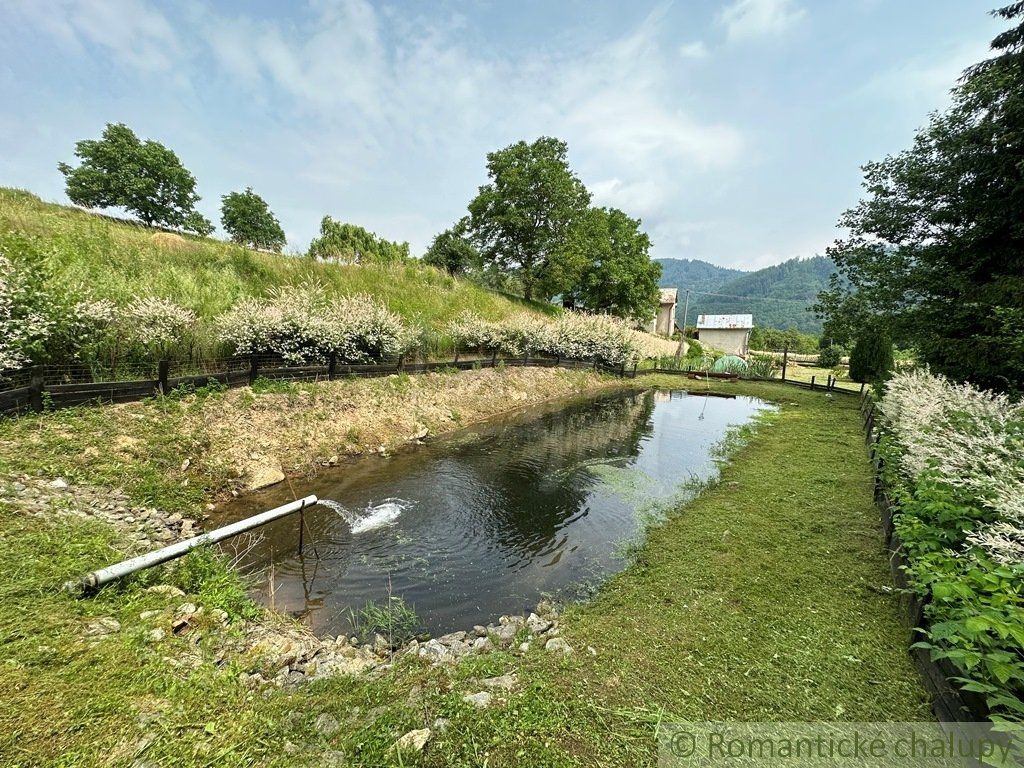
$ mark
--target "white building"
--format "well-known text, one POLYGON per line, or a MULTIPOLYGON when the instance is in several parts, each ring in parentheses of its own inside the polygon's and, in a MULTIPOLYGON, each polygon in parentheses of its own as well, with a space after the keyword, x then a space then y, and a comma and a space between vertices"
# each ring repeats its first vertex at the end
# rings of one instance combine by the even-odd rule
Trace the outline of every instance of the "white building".
POLYGON ((739 314, 735 315, 699 315, 697 322, 697 338, 704 345, 726 353, 744 357, 748 354, 750 336, 753 325, 753 318, 751 314, 739 314))
POLYGON ((660 288, 659 293, 659 306, 649 328, 650 332, 665 336, 671 336, 674 331, 677 300, 677 288, 660 288))

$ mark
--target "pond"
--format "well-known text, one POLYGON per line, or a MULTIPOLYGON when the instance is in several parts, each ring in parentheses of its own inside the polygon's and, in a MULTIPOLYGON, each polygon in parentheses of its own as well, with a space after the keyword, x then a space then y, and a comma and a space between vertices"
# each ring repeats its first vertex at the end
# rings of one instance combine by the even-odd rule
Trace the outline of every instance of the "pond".
POLYGON ((523 612, 545 595, 568 599, 579 596, 625 565, 623 549, 642 532, 645 518, 680 502, 694 485, 715 473, 714 448, 732 427, 743 425, 769 405, 751 397, 726 398, 657 390, 600 396, 526 411, 462 431, 387 458, 370 457, 326 471, 310 481, 293 481, 225 505, 208 523, 219 526, 283 503, 297 495, 316 494, 325 504, 306 510, 303 553, 298 553, 298 515, 267 525, 238 560, 253 577, 255 598, 304 620, 318 633, 338 634, 349 631, 349 610, 396 594, 415 608, 424 628, 436 635, 494 621, 498 615, 523 612))

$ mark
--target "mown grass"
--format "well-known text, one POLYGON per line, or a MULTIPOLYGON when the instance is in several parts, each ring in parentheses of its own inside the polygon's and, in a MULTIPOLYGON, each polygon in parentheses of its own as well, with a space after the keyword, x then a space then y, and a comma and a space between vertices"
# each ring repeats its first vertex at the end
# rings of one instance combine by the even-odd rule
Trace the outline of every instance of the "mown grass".
POLYGON ((557 311, 550 305, 524 301, 489 291, 413 260, 406 264, 390 266, 365 265, 343 266, 321 263, 305 257, 258 252, 226 242, 190 236, 171 237, 137 225, 119 222, 71 207, 48 203, 25 191, 0 187, 0 251, 9 256, 25 255, 48 267, 50 281, 64 290, 69 287, 123 304, 138 296, 155 295, 170 298, 194 310, 201 318, 211 318, 225 311, 242 295, 265 295, 275 287, 315 280, 341 294, 367 293, 385 302, 391 309, 409 320, 417 320, 436 328, 463 310, 471 310, 489 319, 500 320, 520 309, 549 313, 557 311))
MULTIPOLYGON (((4 702, 0 763, 73 765, 120 764, 138 758, 157 765, 422 764, 440 766, 598 765, 627 766, 654 764, 654 728, 667 719, 804 720, 929 720, 927 699, 911 665, 888 574, 854 397, 742 382, 722 387, 778 402, 778 415, 742 436, 716 483, 650 529, 627 568, 604 584, 593 599, 565 611, 563 635, 577 651, 566 659, 535 647, 523 657, 500 653, 469 659, 453 669, 429 668, 407 659, 376 679, 331 679, 288 691, 250 692, 238 681, 237 670, 207 661, 191 674, 173 669, 161 658, 188 641, 176 639, 158 652, 140 644, 137 611, 157 600, 133 581, 82 602, 54 590, 62 579, 110 555, 109 533, 84 523, 49 523, 3 511, 0 565, 12 577, 0 591, 0 619, 6 663, 0 666, 0 696, 4 702), (461 696, 481 690, 479 678, 516 671, 517 689, 484 711, 464 703, 461 696), (122 636, 90 647, 79 639, 82 621, 94 615, 116 615, 124 621, 122 636), (393 742, 404 732, 424 726, 435 731, 423 755, 398 758, 393 742), (326 712, 341 724, 333 733, 316 728, 317 718, 326 712)), ((676 388, 686 380, 660 375, 643 382, 676 388)))

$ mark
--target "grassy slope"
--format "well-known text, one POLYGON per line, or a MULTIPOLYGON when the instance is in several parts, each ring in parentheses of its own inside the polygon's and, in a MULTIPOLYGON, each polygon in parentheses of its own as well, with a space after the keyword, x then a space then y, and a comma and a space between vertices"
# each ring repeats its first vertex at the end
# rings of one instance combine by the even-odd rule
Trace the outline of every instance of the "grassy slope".
MULTIPOLYGON (((218 672, 210 662, 189 676, 177 673, 159 658, 186 640, 170 639, 159 653, 146 647, 136 614, 156 601, 132 583, 85 602, 54 593, 53 584, 110 554, 104 532, 84 523, 43 524, 0 508, 0 568, 14 577, 0 585, 0 619, 6 662, 0 669, 0 700, 11 703, 0 716, 0 755, 11 761, 72 764, 129 761, 138 754, 157 764, 316 764, 337 750, 358 766, 395 763, 393 744, 399 734, 446 718, 447 729, 436 733, 420 761, 433 765, 637 765, 653 763, 653 725, 661 718, 903 720, 929 718, 927 703, 906 653, 907 634, 898 621, 894 598, 883 592, 889 581, 854 400, 769 385, 740 384, 729 389, 780 401, 781 413, 740 448, 716 485, 650 532, 631 567, 608 582, 593 601, 566 612, 564 636, 579 651, 564 661, 537 649, 520 658, 501 653, 470 659, 452 670, 428 669, 407 660, 377 681, 336 679, 266 696, 243 689, 230 668, 218 672), (521 683, 505 704, 480 711, 462 703, 461 696, 481 689, 472 678, 517 671, 521 683), (117 615, 126 627, 119 637, 95 647, 84 646, 78 630, 86 616, 117 615), (313 723, 325 711, 343 723, 334 735, 319 733, 313 723)), ((222 590, 210 588, 198 600, 211 606, 225 599, 222 590)), ((657 383, 677 387, 681 380, 663 376, 657 383)))
POLYGON ((276 286, 316 279, 342 294, 369 293, 386 302, 393 310, 408 318, 417 318, 436 326, 464 309, 473 310, 490 319, 500 319, 523 307, 548 312, 554 308, 534 303, 517 302, 415 262, 397 266, 341 266, 318 263, 306 258, 262 253, 217 240, 185 237, 175 245, 161 245, 153 231, 130 223, 120 223, 67 206, 46 203, 24 191, 0 187, 0 253, 17 254, 26 250, 45 256, 52 270, 52 279, 62 286, 89 291, 93 297, 125 302, 138 295, 161 295, 194 309, 203 318, 225 311, 241 295, 262 295, 276 286))

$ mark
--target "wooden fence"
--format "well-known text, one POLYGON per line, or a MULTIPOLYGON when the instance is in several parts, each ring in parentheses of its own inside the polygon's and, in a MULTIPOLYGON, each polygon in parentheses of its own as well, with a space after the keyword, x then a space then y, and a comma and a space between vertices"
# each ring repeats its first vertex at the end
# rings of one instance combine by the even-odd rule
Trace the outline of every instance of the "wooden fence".
POLYGON ((407 362, 401 358, 376 364, 346 364, 333 360, 325 365, 288 365, 278 358, 251 355, 202 363, 203 370, 176 370, 172 361, 161 361, 148 374, 132 380, 94 381, 88 372, 59 366, 39 366, 8 377, 8 388, 0 391, 0 416, 10 416, 28 412, 71 407, 86 404, 131 402, 177 390, 202 387, 215 383, 231 388, 251 385, 258 380, 311 382, 333 380, 348 377, 381 377, 400 373, 418 374, 447 369, 465 370, 503 365, 509 367, 558 367, 570 369, 588 369, 625 377, 636 377, 636 367, 612 366, 597 360, 570 360, 530 357, 510 358, 497 356, 455 359, 448 361, 407 362))

